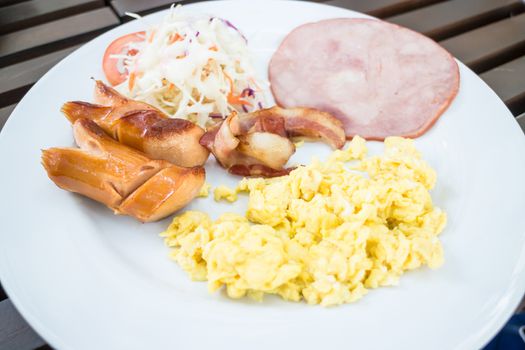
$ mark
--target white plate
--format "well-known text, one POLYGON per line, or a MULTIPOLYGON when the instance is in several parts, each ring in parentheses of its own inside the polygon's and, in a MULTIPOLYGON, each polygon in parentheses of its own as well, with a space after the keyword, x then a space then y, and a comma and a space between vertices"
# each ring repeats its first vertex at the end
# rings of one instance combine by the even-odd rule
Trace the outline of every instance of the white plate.
MULTIPOLYGON (((11 299, 25 318, 52 346, 64 349, 125 349, 186 348, 246 349, 291 348, 318 349, 322 347, 377 349, 393 348, 416 349, 476 349, 486 343, 504 323, 518 304, 525 288, 525 214, 525 138, 511 114, 493 92, 470 70, 461 64, 461 90, 452 105, 429 132, 417 140, 417 144, 438 174, 438 184, 433 193, 436 203, 449 214, 449 223, 442 236, 446 262, 440 270, 419 269, 403 276, 399 287, 374 289, 358 303, 331 308, 284 302, 277 298, 267 298, 260 304, 246 300, 231 301, 222 294, 208 295, 205 283, 191 282, 185 273, 167 257, 168 251, 157 234, 167 226, 169 220, 153 224, 140 224, 131 218, 114 216, 103 206, 79 196, 58 189, 47 177, 40 163, 40 148, 73 145, 71 127, 59 111, 62 103, 69 100, 91 100, 93 86, 90 77, 102 78, 101 58, 106 45, 120 35, 142 29, 144 24, 134 21, 106 33, 69 56, 41 79, 19 104, 0 135, 1 187, 0 278, 11 299)), ((255 54, 260 72, 264 74, 269 57, 285 34, 299 24, 331 17, 353 17, 361 15, 343 9, 303 2, 260 1, 205 2, 185 7, 187 11, 205 12, 231 20, 245 33, 255 54)), ((215 215, 231 206, 216 203, 210 198, 196 200, 190 207, 203 209, 215 215)), ((234 179, 210 164, 207 177, 212 184, 234 185, 234 179)), ((307 161, 310 154, 328 155, 328 148, 319 144, 310 144, 299 150, 295 160, 307 161)), ((146 22, 154 22, 162 18, 161 13, 146 17, 146 22)), ((242 214, 245 202, 241 201, 233 207, 242 214)), ((381 143, 374 143, 374 149, 380 149, 381 143)))

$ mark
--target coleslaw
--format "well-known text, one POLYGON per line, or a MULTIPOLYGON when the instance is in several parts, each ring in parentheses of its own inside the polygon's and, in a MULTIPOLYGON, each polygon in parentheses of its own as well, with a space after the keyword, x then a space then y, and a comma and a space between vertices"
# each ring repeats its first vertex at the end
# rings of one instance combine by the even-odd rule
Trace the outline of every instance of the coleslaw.
MULTIPOLYGON (((188 119, 202 126, 211 118, 224 117, 234 110, 248 112, 263 108, 266 99, 261 88, 267 84, 257 79, 244 35, 229 21, 219 18, 205 15, 191 16, 182 12, 180 5, 172 8, 162 22, 141 33, 144 37, 143 41, 129 42, 125 53, 112 55, 111 58, 119 60, 120 68, 128 72, 126 80, 116 87, 119 92, 133 99, 144 101, 158 108, 171 117, 188 119)), ((139 15, 129 14, 134 17, 140 19, 139 15)))

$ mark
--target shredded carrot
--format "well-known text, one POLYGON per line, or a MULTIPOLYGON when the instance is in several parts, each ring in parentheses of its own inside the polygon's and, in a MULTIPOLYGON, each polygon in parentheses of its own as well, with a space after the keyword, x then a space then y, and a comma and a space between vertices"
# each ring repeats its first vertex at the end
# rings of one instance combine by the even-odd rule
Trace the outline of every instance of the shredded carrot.
POLYGON ((237 104, 252 106, 252 104, 245 100, 241 99, 242 95, 234 95, 233 89, 234 89, 233 81, 229 75, 227 73, 223 71, 223 73, 228 81, 230 86, 230 91, 227 97, 227 102, 233 105, 237 104))
POLYGON ((169 92, 170 91, 173 91, 175 89, 175 85, 172 83, 170 83, 168 87, 169 92))
POLYGON ((229 96, 228 94, 228 102, 233 105, 237 104, 250 106, 251 108, 252 104, 249 102, 241 99, 240 96, 235 96, 230 94, 229 96))
POLYGON ((148 42, 150 43, 152 42, 155 36, 156 32, 156 31, 157 30, 153 29, 150 36, 149 35, 148 42))
POLYGON ((250 77, 249 80, 255 87, 256 88, 255 91, 260 91, 262 90, 260 86, 257 83, 253 77, 250 77))
POLYGON ((211 51, 213 51, 217 52, 218 51, 218 47, 215 45, 214 45, 208 49, 211 51))
POLYGON ((129 91, 133 91, 132 90, 134 86, 135 80, 136 75, 135 72, 131 72, 129 75, 128 86, 129 91))
POLYGON ((137 73, 133 71, 129 75, 128 83, 128 87, 129 91, 132 91, 135 84, 136 77, 138 76, 138 77, 142 76, 142 73, 137 73))
POLYGON ((170 35, 169 44, 172 44, 178 41, 181 41, 185 38, 178 33, 173 34, 170 35))

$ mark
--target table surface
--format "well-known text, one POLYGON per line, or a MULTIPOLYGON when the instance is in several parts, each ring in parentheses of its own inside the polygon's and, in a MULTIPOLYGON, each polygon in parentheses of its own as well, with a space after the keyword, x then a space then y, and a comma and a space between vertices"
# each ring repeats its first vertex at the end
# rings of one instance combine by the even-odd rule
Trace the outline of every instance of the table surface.
MULTIPOLYGON (((320 0, 314 1, 363 12, 418 31, 437 41, 479 75, 502 99, 517 119, 525 133, 525 2, 520 0, 320 0)), ((0 0, 0 131, 18 102, 37 80, 59 61, 84 43, 109 29, 129 20, 124 12, 145 14, 168 8, 174 1, 159 0, 0 0)), ((50 349, 43 339, 21 318, 0 285, 0 349, 50 349)), ((183 4, 195 2, 195 0, 175 1, 183 4)), ((523 302, 517 311, 524 311, 523 302)))

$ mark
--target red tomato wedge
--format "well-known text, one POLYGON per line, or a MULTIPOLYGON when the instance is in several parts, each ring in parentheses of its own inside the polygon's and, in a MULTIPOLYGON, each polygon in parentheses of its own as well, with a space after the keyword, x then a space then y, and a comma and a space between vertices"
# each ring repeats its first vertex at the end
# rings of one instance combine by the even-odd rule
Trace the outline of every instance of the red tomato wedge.
POLYGON ((107 48, 104 54, 102 64, 105 75, 109 83, 114 86, 124 82, 129 72, 119 70, 119 59, 113 58, 110 55, 123 54, 129 51, 126 45, 131 42, 139 42, 145 40, 145 31, 138 32, 131 33, 118 38, 111 43, 107 48))

